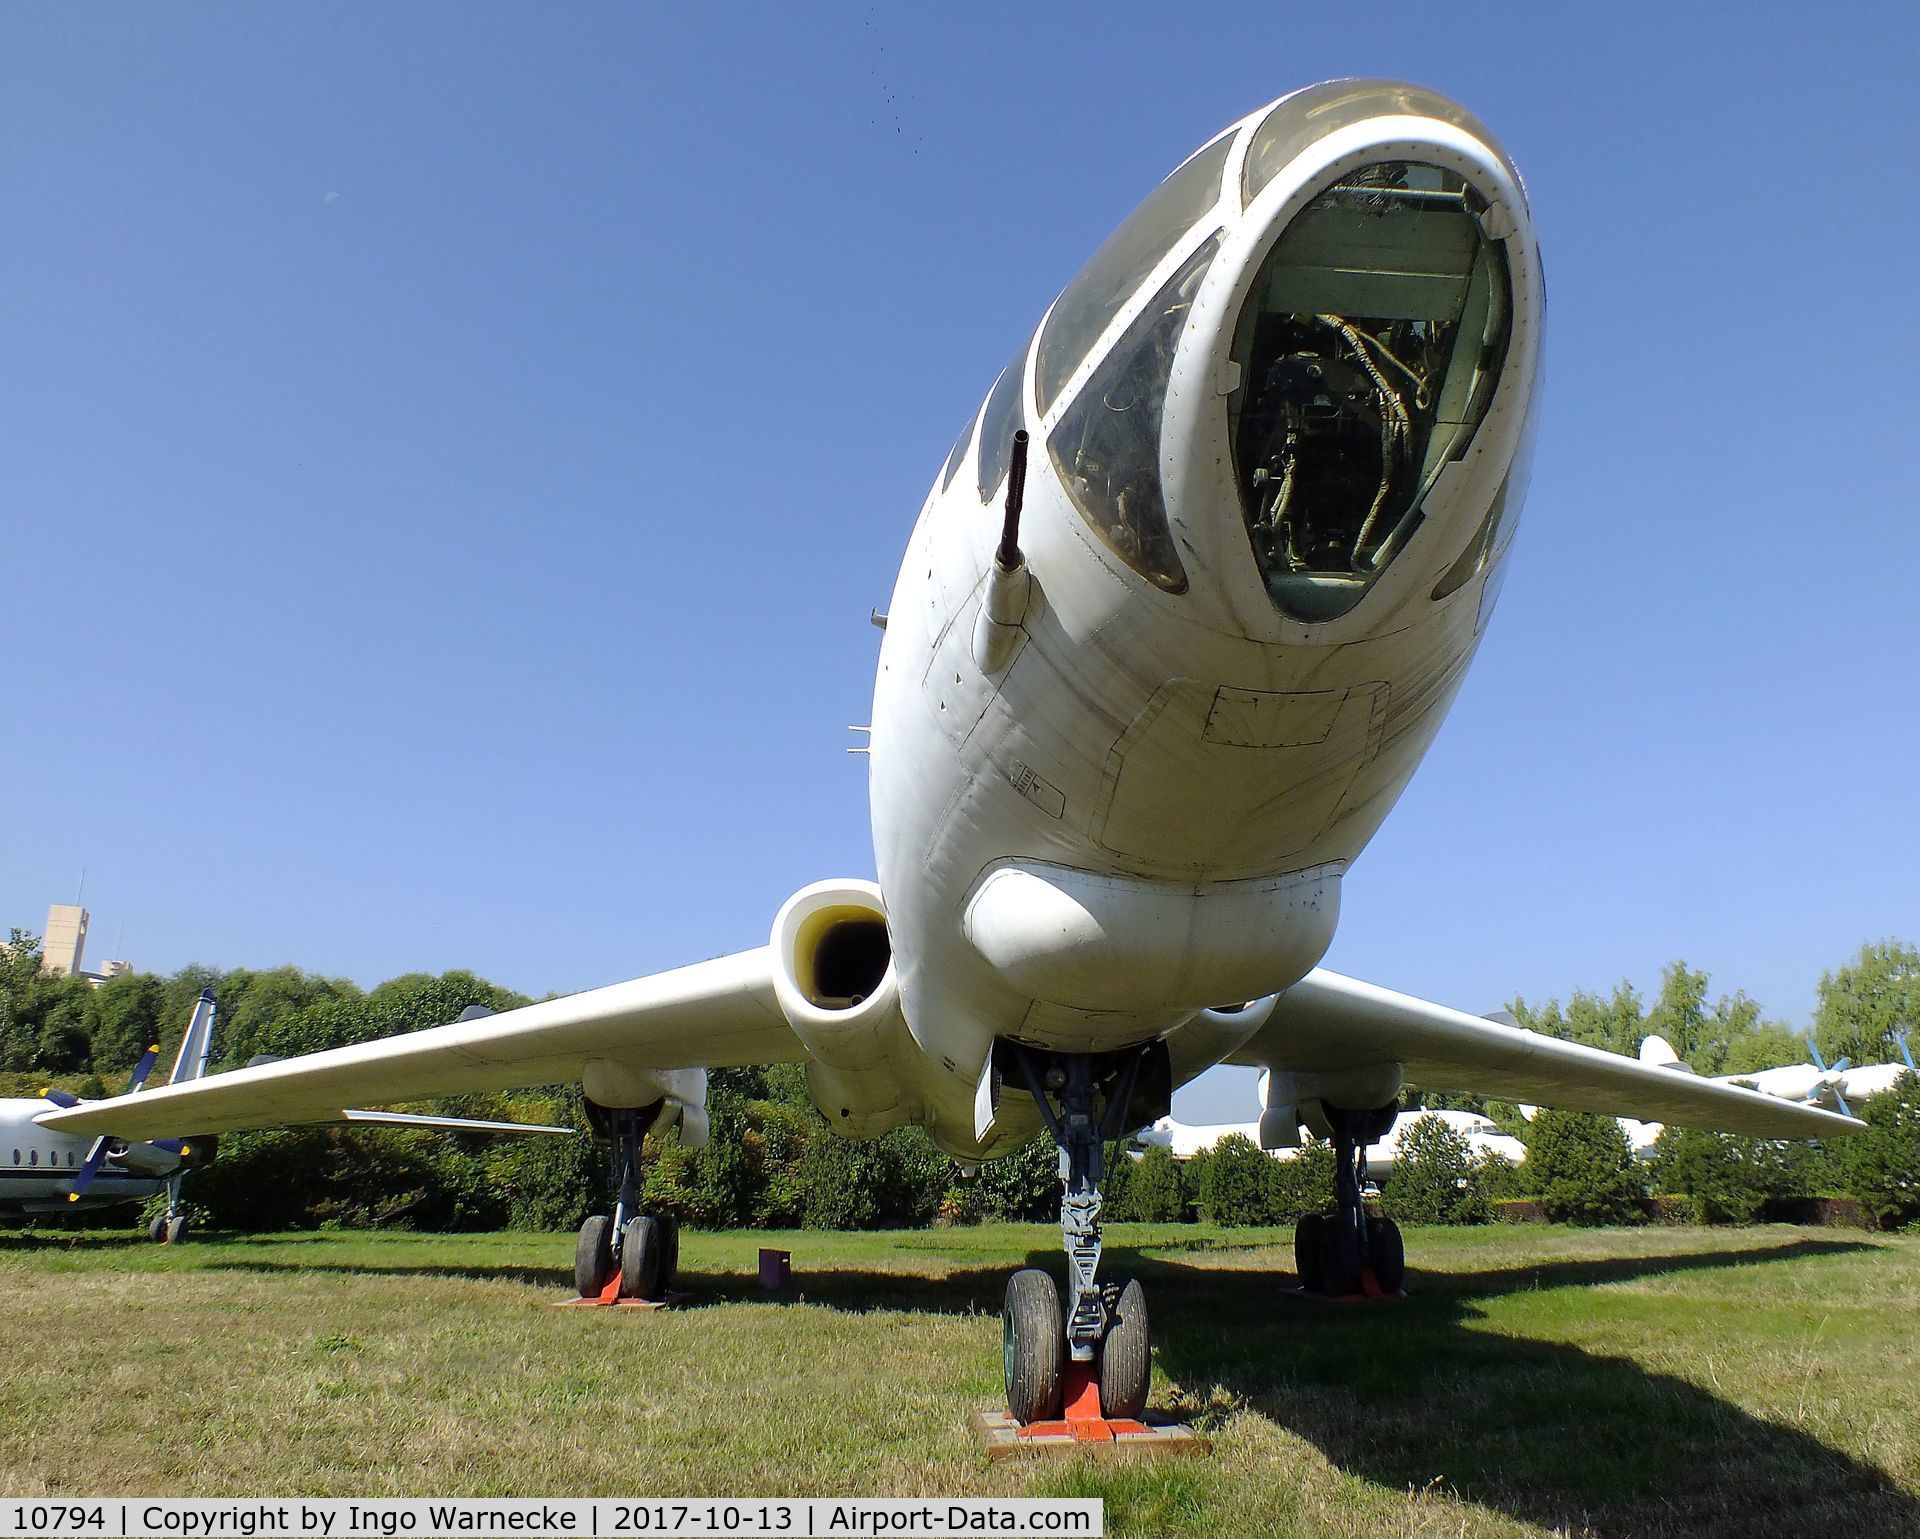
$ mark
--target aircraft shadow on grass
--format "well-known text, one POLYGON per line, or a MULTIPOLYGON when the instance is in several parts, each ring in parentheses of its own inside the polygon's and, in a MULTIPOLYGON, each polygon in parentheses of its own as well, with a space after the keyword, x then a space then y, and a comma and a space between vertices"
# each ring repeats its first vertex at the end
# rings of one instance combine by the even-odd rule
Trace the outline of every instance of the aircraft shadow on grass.
MULTIPOLYGON (((1755 1416, 1687 1380, 1576 1346, 1497 1333, 1483 1325, 1487 1303, 1514 1292, 1591 1287, 1686 1272, 1816 1259, 1872 1249, 1864 1242, 1811 1239, 1731 1251, 1544 1263, 1485 1272, 1416 1274, 1408 1300, 1375 1306, 1322 1303, 1295 1297, 1293 1273, 1199 1265, 1114 1247, 1109 1277, 1129 1271, 1147 1283, 1158 1362, 1191 1404, 1219 1401, 1253 1410, 1315 1445, 1340 1470, 1391 1491, 1435 1488, 1548 1529, 1612 1539, 1682 1536, 1920 1535, 1920 1500, 1885 1474, 1797 1429, 1755 1416)), ((1007 1273, 972 1269, 935 1280, 888 1272, 803 1271, 793 1287, 809 1303, 862 1311, 896 1308, 997 1313, 1007 1273)), ((688 1279, 714 1302, 764 1298, 749 1278, 688 1279)), ((1035 1251, 1027 1264, 1053 1265, 1053 1253, 1035 1251)))
MULTIPOLYGON (((1688 1272, 1813 1260, 1872 1249, 1865 1241, 1807 1239, 1777 1246, 1641 1257, 1552 1261, 1478 1273, 1414 1273, 1405 1301, 1374 1306, 1321 1303, 1296 1298, 1292 1272, 1202 1265, 1115 1245, 1107 1251, 1109 1277, 1131 1272, 1147 1283, 1157 1361, 1191 1408, 1249 1408, 1312 1443, 1340 1470, 1392 1491, 1437 1489, 1548 1529, 1609 1539, 1683 1535, 1751 1539, 1824 1533, 1920 1535, 1920 1498, 1877 1470, 1793 1427, 1756 1416, 1686 1380, 1577 1346, 1504 1334, 1485 1327, 1486 1303, 1512 1293, 1591 1287, 1688 1272)), ((749 1302, 803 1304, 850 1312, 998 1313, 1006 1267, 961 1269, 939 1278, 890 1271, 805 1268, 803 1252, 790 1291, 770 1297, 747 1274, 688 1271, 682 1281, 694 1308, 749 1302)), ((511 1265, 391 1266, 377 1263, 316 1268, 348 1273, 508 1280, 558 1288, 568 1281, 559 1270, 511 1265)), ((215 1268, 267 1272, 309 1271, 298 1263, 250 1259, 214 1262, 215 1268)), ((1053 1266, 1053 1252, 1035 1250, 1025 1264, 1053 1266)), ((1713 1330, 1711 1315, 1686 1320, 1696 1334, 1713 1330)), ((1811 1350, 1805 1367, 1811 1379, 1820 1364, 1811 1350)))

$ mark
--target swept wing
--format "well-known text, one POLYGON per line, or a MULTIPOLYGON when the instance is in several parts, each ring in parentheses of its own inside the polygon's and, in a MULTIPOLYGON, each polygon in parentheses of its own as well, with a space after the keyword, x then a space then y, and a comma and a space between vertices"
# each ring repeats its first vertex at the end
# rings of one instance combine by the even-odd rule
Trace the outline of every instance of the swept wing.
POLYGON ((1279 1070, 1325 1071, 1399 1062, 1409 1080, 1423 1087, 1774 1139, 1821 1137, 1856 1130, 1863 1125, 1853 1118, 1525 1030, 1317 968, 1282 996, 1264 1025, 1229 1061, 1279 1070))
POLYGON ((806 1055, 775 999, 770 950, 762 948, 488 1016, 211 1076, 193 1082, 45 1113, 35 1120, 50 1127, 140 1140, 189 1130, 202 1134, 346 1120, 350 1107, 580 1080, 583 1063, 605 1056, 653 1069, 731 1066, 803 1059, 806 1055))

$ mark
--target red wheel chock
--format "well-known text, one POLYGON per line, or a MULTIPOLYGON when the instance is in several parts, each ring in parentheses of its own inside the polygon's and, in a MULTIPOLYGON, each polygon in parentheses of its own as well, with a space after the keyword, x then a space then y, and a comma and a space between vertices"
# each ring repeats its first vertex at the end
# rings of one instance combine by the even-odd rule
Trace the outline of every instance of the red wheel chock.
POLYGON ((1107 1419, 1101 1413, 1098 1379, 1093 1364, 1069 1361, 1064 1375, 1063 1390, 1064 1411, 1061 1419, 1035 1422, 1020 1428, 1017 1435, 1024 1440, 1070 1438, 1077 1443, 1111 1443, 1122 1437, 1146 1435, 1151 1430, 1143 1422, 1127 1418, 1107 1419))
POLYGON ((668 1307, 684 1298, 684 1294, 670 1292, 658 1300, 620 1297, 621 1278, 617 1269, 599 1294, 587 1297, 572 1297, 555 1302, 551 1307, 562 1308, 594 1308, 611 1307, 627 1309, 656 1309, 668 1307))

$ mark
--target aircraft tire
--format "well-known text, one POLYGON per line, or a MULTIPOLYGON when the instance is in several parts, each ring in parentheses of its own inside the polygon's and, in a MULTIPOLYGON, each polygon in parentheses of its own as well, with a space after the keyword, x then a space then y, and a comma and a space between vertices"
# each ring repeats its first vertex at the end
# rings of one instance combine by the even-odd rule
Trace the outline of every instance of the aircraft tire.
POLYGON ((1137 1279, 1124 1279, 1111 1315, 1111 1324, 1101 1344, 1098 1364, 1100 1401, 1102 1415, 1111 1419, 1138 1419, 1145 1407, 1151 1378, 1150 1327, 1143 1288, 1137 1279))
POLYGON ((1358 1239, 1351 1226, 1336 1219, 1323 1221, 1319 1251, 1324 1292, 1333 1297, 1347 1297, 1361 1292, 1360 1263, 1358 1239))
POLYGON ((1009 1279, 1003 1309, 1004 1371, 1008 1410, 1020 1425, 1058 1417, 1061 1411, 1065 1348, 1064 1322, 1058 1290, 1051 1275, 1033 1267, 1015 1272, 1009 1279))
POLYGON ((176 1216, 165 1220, 165 1244, 172 1245, 180 1243, 186 1236, 189 1230, 189 1224, 185 1216, 176 1216))
POLYGON ((663 1296, 662 1265, 665 1258, 665 1247, 659 1219, 643 1214, 629 1220, 624 1229, 620 1258, 620 1297, 658 1301, 663 1296))
POLYGON ((678 1220, 670 1215, 656 1215, 661 1230, 662 1256, 659 1285, 661 1298, 665 1297, 672 1291, 677 1273, 680 1236, 678 1220))
POLYGON ((1297 1274, 1301 1288, 1310 1293, 1322 1293, 1326 1291, 1322 1260, 1323 1233, 1327 1226, 1324 1216, 1316 1211, 1302 1215, 1297 1221, 1294 1239, 1294 1254, 1297 1274))
POLYGON ((1375 1278, 1381 1289, 1389 1294, 1401 1291, 1405 1274, 1405 1257, 1404 1242, 1396 1222, 1387 1216, 1368 1219, 1368 1239, 1375 1278))
POLYGON ((585 1299, 601 1293, 614 1270, 612 1251, 612 1221, 607 1215, 595 1214, 587 1218, 580 1228, 576 1246, 575 1279, 577 1294, 585 1299))
POLYGON ((147 1228, 148 1237, 154 1244, 165 1244, 167 1240, 167 1221, 164 1214, 157 1214, 150 1222, 147 1228))

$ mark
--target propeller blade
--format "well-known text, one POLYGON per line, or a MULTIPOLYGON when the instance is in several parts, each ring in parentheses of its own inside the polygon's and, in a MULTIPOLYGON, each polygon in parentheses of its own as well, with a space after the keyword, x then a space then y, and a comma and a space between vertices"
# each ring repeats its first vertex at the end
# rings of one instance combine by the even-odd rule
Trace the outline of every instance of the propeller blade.
POLYGON ((159 1058, 159 1044, 150 1044, 135 1067, 129 1085, 128 1094, 134 1094, 140 1091, 159 1058))
POLYGON ((1812 1060, 1816 1067, 1824 1072, 1828 1067, 1814 1039, 1810 1035, 1802 1040, 1804 1040, 1812 1060))
POLYGON ((1920 1067, 1916 1067, 1914 1056, 1910 1044, 1908 1033, 1903 1031, 1894 1034, 1893 1039, 1896 1044, 1905 1063, 1910 1072, 1920 1073, 1920 1067))
POLYGON ((63 1109, 70 1109, 81 1104, 81 1098, 61 1089, 49 1087, 41 1091, 42 1098, 63 1109))
POLYGON ((69 1193, 69 1202, 77 1202, 92 1183, 105 1157, 108 1143, 107 1137, 101 1136, 95 1140, 78 1172, 72 1181, 69 1193))

